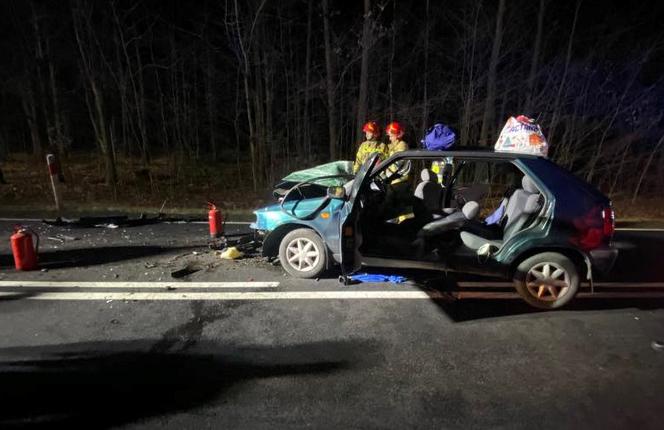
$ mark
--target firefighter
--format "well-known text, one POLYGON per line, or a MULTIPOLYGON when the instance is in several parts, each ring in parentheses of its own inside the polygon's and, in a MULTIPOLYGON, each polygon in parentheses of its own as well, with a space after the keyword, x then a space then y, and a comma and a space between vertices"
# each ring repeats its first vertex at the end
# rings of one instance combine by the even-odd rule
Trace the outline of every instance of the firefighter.
MULTIPOLYGON (((412 194, 411 186, 408 181, 411 164, 409 160, 402 160, 390 164, 387 168, 384 175, 389 183, 386 193, 384 208, 382 216, 386 219, 399 223, 410 217, 407 210, 412 194)), ((408 150, 408 145, 403 139, 404 131, 402 126, 397 122, 392 122, 386 127, 386 131, 389 141, 387 146, 388 150, 388 157, 400 152, 408 150)))
MULTIPOLYGON (((404 131, 401 125, 397 122, 391 122, 386 128, 386 133, 389 140, 387 147, 388 157, 400 152, 408 150, 408 145, 402 138, 404 134, 404 131)), ((390 183, 393 185, 408 180, 408 175, 410 168, 410 163, 406 161, 407 162, 398 162, 389 167, 390 176, 396 175, 399 176, 390 183)))
POLYGON ((371 155, 375 153, 379 154, 379 157, 382 161, 388 157, 388 145, 379 140, 380 134, 380 129, 376 123, 376 122, 371 121, 364 124, 362 131, 365 133, 366 140, 360 144, 356 154, 356 158, 353 167, 353 172, 356 173, 362 165, 371 155))

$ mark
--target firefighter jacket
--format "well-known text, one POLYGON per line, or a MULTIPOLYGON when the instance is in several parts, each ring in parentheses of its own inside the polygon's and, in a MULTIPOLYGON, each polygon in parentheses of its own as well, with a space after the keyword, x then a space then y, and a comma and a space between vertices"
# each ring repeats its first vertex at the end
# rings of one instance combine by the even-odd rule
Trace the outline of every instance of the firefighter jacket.
POLYGON ((362 165, 371 155, 375 153, 379 154, 380 160, 385 160, 390 154, 388 150, 388 145, 380 141, 376 140, 367 140, 362 143, 359 147, 356 154, 356 158, 353 167, 353 172, 356 173, 362 165))
MULTIPOLYGON (((407 181, 411 166, 410 161, 406 161, 402 160, 389 166, 388 170, 392 175, 396 174, 397 178, 390 183, 393 185, 402 182, 407 181)), ((401 140, 394 143, 387 144, 388 152, 388 157, 400 152, 408 150, 408 144, 404 141, 401 140)))

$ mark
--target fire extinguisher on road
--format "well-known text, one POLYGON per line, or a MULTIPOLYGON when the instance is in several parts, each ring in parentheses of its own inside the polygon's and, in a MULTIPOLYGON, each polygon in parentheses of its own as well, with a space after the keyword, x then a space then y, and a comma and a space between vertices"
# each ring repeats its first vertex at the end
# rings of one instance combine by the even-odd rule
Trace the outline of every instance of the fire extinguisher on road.
POLYGON ((12 252, 14 257, 15 266, 16 270, 28 271, 37 269, 38 265, 38 258, 39 236, 31 229, 21 226, 15 226, 14 233, 10 239, 12 252), (35 238, 34 247, 32 237, 34 236, 35 238))
POLYGON ((214 203, 208 201, 208 217, 210 236, 213 239, 223 236, 224 233, 223 216, 221 212, 214 203))

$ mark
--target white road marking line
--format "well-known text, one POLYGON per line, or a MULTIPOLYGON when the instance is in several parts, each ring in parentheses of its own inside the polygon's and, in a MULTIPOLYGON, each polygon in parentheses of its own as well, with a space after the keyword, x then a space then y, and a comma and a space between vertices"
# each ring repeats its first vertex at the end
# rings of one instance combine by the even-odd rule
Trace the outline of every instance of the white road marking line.
POLYGON ((664 288, 664 282, 606 282, 608 283, 600 282, 594 282, 595 287, 630 287, 639 288, 650 287, 655 288, 660 287, 664 288))
MULTIPOLYGON (((41 222, 45 219, 25 218, 0 218, 0 222, 41 222)), ((184 221, 166 221, 163 223, 168 224, 208 224, 208 221, 192 221, 188 222, 184 221)), ((252 222, 233 221, 227 221, 223 224, 230 225, 248 225, 252 222)))
POLYGON ((169 287, 176 288, 275 288, 279 286, 279 282, 96 282, 82 281, 78 282, 74 281, 0 281, 0 287, 56 288, 70 288, 74 287, 87 288, 96 288, 123 289, 134 288, 138 289, 147 288, 161 288, 163 289, 169 287))
MULTIPOLYGON (((226 221, 222 224, 229 225, 248 225, 252 223, 252 222, 231 221, 230 221, 226 221)), ((207 224, 210 222, 206 221, 193 221, 188 223, 192 224, 207 224)))
POLYGON ((0 218, 0 222, 21 222, 19 221, 28 222, 40 222, 43 220, 42 219, 22 218, 0 218))
MULTIPOLYGON (((595 282, 594 287, 611 288, 627 287, 642 288, 657 288, 659 287, 664 288, 664 282, 595 282)), ((457 287, 482 287, 489 288, 512 287, 515 285, 511 282, 494 282, 496 281, 482 282, 461 281, 457 283, 457 287)), ((588 285, 585 281, 582 286, 588 285)))
POLYGON ((33 300, 116 300, 215 300, 219 301, 232 300, 336 300, 359 299, 409 299, 413 300, 447 298, 448 294, 436 291, 427 292, 421 291, 299 291, 297 292, 153 292, 49 292, 37 293, 23 297, 21 292, 0 292, 0 297, 16 297, 33 300))
POLYGON ((664 232, 664 228, 616 228, 617 231, 635 231, 654 232, 664 232))

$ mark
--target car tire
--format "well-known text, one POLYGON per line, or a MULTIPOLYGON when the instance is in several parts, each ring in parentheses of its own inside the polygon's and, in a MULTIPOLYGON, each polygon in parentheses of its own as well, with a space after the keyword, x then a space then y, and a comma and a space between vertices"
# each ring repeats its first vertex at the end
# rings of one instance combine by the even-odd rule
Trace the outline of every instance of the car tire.
POLYGON ((553 252, 545 252, 530 257, 521 262, 515 271, 514 278, 515 287, 520 296, 530 305, 542 309, 554 309, 559 308, 570 302, 578 291, 580 280, 576 265, 567 257, 561 254, 553 252))
POLYGON ((279 253, 279 259, 283 268, 291 275, 298 278, 316 278, 326 269, 326 248, 324 243, 320 237, 315 231, 305 228, 290 231, 280 242, 279 253))

